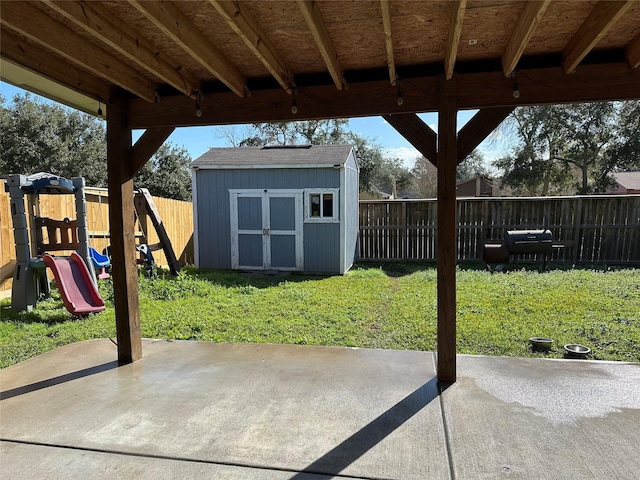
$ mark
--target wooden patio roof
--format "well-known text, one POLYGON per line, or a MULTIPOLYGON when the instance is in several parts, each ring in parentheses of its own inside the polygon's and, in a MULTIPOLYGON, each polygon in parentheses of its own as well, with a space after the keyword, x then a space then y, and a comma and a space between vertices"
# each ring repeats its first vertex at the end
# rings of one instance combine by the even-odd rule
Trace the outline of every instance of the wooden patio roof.
MULTIPOLYGON (((637 98, 640 75, 640 1, 515 1, 511 0, 427 1, 404 0, 342 1, 220 1, 156 2, 131 0, 106 2, 10 1, 1 4, 1 59, 35 72, 93 99, 93 111, 98 111, 98 100, 108 103, 112 95, 125 93, 132 101, 133 127, 223 124, 255 121, 356 116, 431 111, 437 110, 436 79, 440 75, 457 80, 459 109, 554 102, 637 98), (194 116, 196 99, 203 116, 194 116), (521 96, 514 98, 513 90, 516 83, 521 96), (297 114, 290 112, 295 97, 297 114)), ((29 82, 14 74, 9 80, 29 89, 29 82)))
POLYGON ((348 1, 117 1, 44 1, 0 1, 0 54, 2 79, 87 111, 106 111, 112 247, 119 357, 123 364, 140 358, 141 352, 133 228, 132 177, 177 126, 205 125, 381 115, 438 167, 438 375, 442 381, 455 381, 455 287, 456 239, 455 166, 518 105, 632 99, 640 99, 640 1, 518 1, 510 0, 408 1, 400 0, 348 1), (455 114, 462 109, 481 109, 458 133, 455 114), (414 114, 431 111, 440 113, 437 134, 414 114), (131 145, 131 129, 148 129, 135 145, 131 145))

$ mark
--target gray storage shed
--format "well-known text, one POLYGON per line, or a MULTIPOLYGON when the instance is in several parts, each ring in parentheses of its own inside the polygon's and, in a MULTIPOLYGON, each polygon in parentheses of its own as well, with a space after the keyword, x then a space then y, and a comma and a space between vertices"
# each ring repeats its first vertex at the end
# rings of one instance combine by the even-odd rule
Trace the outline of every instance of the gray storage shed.
POLYGON ((203 268, 257 270, 286 270, 313 273, 344 273, 353 265, 356 255, 359 221, 358 215, 359 171, 353 147, 349 145, 303 145, 230 148, 212 148, 192 163, 194 223, 194 248, 196 267, 203 268))

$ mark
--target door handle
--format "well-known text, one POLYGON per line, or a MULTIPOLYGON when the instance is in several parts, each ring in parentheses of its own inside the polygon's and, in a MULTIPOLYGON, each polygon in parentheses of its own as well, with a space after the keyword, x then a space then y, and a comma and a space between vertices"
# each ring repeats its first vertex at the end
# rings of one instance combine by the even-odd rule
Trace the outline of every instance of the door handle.
POLYGON ((265 236, 269 236, 269 229, 263 229, 263 235, 265 236))

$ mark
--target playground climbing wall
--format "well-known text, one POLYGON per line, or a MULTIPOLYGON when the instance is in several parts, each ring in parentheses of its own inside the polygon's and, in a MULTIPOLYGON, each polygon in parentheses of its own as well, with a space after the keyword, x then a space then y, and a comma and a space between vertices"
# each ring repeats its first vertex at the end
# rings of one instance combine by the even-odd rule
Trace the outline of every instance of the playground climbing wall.
MULTIPOLYGON (((180 264, 193 263, 193 249, 192 245, 193 227, 192 203, 158 197, 153 198, 180 264)), ((100 251, 109 244, 109 217, 108 194, 106 189, 89 188, 86 191, 88 226, 90 239, 90 245, 100 251)), ((4 193, 3 184, 0 188, 0 268, 15 257, 15 252, 13 231, 8 193, 4 193)), ((73 195, 40 195, 40 216, 57 219, 75 218, 75 201, 73 195)), ((149 226, 147 230, 148 238, 138 226, 136 233, 137 243, 157 244, 159 240, 149 220, 146 221, 149 226)), ((153 252, 155 262, 159 265, 167 267, 167 261, 161 249, 153 252)), ((11 279, 0 286, 0 291, 11 289, 11 279)), ((59 255, 67 252, 58 252, 59 255)))

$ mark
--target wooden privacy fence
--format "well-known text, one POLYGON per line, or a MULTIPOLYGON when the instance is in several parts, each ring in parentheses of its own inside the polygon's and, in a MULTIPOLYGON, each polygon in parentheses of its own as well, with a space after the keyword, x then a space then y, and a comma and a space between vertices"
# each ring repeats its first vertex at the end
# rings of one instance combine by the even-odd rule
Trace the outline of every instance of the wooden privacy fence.
MULTIPOLYGON (((172 244, 176 256, 182 264, 193 263, 193 215, 191 202, 187 202, 157 197, 152 197, 172 244)), ((106 189, 86 188, 87 215, 90 245, 100 252, 110 243, 109 234, 109 215, 108 194, 106 189)), ((2 187, 0 194, 0 268, 15 258, 15 250, 9 196, 2 187)), ((40 196, 40 216, 60 220, 65 218, 76 219, 74 195, 44 195, 40 196)), ((136 224, 136 235, 139 243, 155 244, 160 241, 150 222, 143 221, 136 224)), ((168 266, 163 250, 153 251, 154 261, 159 265, 168 266)), ((12 282, 8 281, 0 286, 0 290, 9 290, 12 282)))
MULTIPOLYGON (((552 260, 563 263, 580 264, 590 263, 640 265, 640 195, 617 195, 528 198, 464 198, 457 201, 458 232, 457 239, 458 260, 463 261, 482 261, 483 243, 500 243, 506 230, 541 229, 546 224, 553 234, 554 246, 552 260)), ((437 204, 436 200, 384 200, 384 201, 360 201, 359 260, 386 261, 432 261, 436 260, 437 204)), ((522 256, 523 261, 535 261, 535 256, 522 256)))

